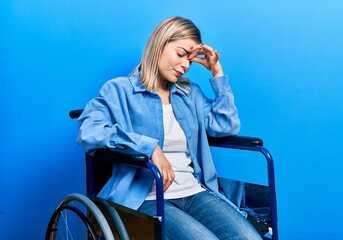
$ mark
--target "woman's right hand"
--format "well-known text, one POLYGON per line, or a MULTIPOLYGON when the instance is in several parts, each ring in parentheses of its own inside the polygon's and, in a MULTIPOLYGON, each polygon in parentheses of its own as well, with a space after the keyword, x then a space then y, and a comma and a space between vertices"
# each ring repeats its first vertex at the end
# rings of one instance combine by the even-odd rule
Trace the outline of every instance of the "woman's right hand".
POLYGON ((189 49, 190 54, 188 56, 188 60, 192 62, 196 62, 201 64, 211 71, 213 77, 219 77, 224 75, 224 73, 221 65, 219 61, 219 53, 216 49, 215 51, 211 46, 201 43, 199 44, 191 47, 190 51, 189 49), (204 57, 197 57, 200 55, 204 55, 204 57))
POLYGON ((157 145, 151 157, 152 162, 157 166, 160 171, 162 175, 163 181, 164 190, 165 192, 172 183, 175 177, 174 170, 173 172, 172 166, 165 156, 161 149, 159 145, 157 145))

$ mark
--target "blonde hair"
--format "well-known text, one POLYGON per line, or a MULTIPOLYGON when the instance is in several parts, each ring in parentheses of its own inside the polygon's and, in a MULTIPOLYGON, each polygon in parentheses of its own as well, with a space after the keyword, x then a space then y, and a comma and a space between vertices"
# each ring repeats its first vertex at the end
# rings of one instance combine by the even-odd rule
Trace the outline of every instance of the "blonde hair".
MULTIPOLYGON (((159 75, 159 70, 158 68, 160 57, 167 43, 178 40, 183 39, 191 38, 200 43, 201 41, 201 35, 199 29, 195 26, 193 22, 185 18, 177 16, 169 18, 162 22, 155 28, 148 41, 145 47, 139 66, 141 70, 141 74, 140 79, 141 83, 149 90, 156 90, 157 84, 157 79, 159 75)), ((178 88, 187 94, 189 93, 190 83, 189 79, 182 77, 175 84, 178 88)))

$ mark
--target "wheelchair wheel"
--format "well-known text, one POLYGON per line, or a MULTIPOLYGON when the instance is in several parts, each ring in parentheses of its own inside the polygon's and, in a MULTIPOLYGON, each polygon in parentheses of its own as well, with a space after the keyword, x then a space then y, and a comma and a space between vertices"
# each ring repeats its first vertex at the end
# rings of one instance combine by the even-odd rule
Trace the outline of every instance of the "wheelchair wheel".
POLYGON ((45 240, 72 239, 102 240, 104 239, 109 240, 114 240, 114 237, 107 221, 100 209, 87 197, 81 194, 74 193, 66 197, 61 201, 52 215, 48 224, 45 237, 45 240))

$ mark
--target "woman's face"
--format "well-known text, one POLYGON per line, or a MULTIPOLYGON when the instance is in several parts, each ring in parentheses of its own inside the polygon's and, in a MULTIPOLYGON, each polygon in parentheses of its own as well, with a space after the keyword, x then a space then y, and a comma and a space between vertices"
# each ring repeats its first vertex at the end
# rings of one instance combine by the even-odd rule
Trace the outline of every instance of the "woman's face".
POLYGON ((184 74, 188 71, 190 66, 190 62, 187 58, 190 52, 190 48, 198 44, 195 40, 191 39, 183 39, 170 42, 166 45, 159 60, 159 64, 158 69, 163 81, 165 80, 174 83, 184 74))

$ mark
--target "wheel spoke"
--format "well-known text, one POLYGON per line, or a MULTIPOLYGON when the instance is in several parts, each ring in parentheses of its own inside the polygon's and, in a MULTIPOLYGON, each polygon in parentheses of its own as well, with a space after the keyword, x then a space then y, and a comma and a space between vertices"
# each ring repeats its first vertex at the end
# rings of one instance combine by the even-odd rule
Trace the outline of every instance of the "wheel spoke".
POLYGON ((49 221, 46 233, 45 240, 78 240, 82 239, 86 240, 91 239, 95 240, 105 238, 105 239, 114 240, 114 237, 106 219, 97 205, 88 198, 80 194, 71 194, 62 200, 54 212, 49 221))

